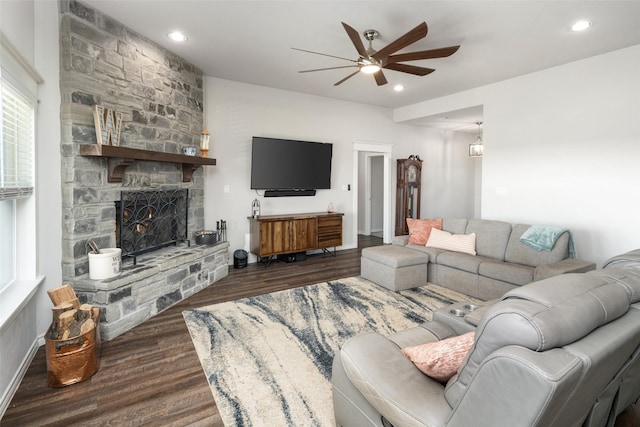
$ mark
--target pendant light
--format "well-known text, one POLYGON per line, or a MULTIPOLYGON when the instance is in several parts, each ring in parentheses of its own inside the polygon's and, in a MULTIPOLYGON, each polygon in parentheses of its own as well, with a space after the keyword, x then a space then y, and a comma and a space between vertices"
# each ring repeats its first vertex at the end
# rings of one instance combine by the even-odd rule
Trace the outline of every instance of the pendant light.
POLYGON ((477 137, 474 143, 469 145, 469 156, 472 157, 482 157, 483 153, 483 142, 481 134, 481 128, 482 122, 475 122, 478 126, 478 132, 477 137))

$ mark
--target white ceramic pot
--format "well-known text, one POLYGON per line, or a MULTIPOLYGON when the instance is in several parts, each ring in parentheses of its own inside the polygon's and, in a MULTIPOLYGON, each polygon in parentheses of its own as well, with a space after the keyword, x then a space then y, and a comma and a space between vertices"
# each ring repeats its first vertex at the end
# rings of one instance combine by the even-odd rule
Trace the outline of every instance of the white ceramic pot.
POLYGON ((103 248, 99 254, 90 253, 88 254, 89 262, 89 278, 93 280, 98 280, 110 278, 119 275, 121 266, 121 248, 103 248))

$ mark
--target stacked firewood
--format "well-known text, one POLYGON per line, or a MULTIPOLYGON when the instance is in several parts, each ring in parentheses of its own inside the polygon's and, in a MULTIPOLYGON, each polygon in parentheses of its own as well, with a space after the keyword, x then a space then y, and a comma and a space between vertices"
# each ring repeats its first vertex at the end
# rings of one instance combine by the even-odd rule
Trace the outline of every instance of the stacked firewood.
POLYGON ((90 331, 96 327, 99 309, 89 304, 80 304, 78 299, 71 285, 67 284, 62 286, 48 291, 48 294, 54 306, 52 309, 52 323, 48 333, 48 338, 54 340, 64 340, 82 335, 90 331))

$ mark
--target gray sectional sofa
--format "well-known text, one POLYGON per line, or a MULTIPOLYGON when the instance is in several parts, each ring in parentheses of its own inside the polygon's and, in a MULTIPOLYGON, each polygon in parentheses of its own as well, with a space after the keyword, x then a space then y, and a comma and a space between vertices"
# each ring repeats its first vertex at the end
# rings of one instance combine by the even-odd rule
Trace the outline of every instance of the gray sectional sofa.
POLYGON ((520 237, 531 226, 526 224, 513 224, 503 221, 480 219, 453 219, 443 218, 443 230, 456 234, 476 233, 476 256, 472 255, 419 245, 407 244, 409 236, 396 236, 392 244, 400 246, 428 255, 426 276, 428 281, 466 294, 484 300, 494 299, 500 297, 510 290, 532 282, 565 273, 581 273, 595 269, 596 263, 570 258, 570 233, 566 232, 560 235, 551 251, 538 251, 520 241, 520 237))
POLYGON ((613 426, 617 416, 640 396, 640 249, 610 259, 603 269, 581 274, 567 274, 553 277, 513 289, 488 308, 475 329, 475 338, 452 378, 440 382, 421 372, 400 350, 407 347, 455 340, 459 333, 446 317, 386 336, 375 333, 364 333, 348 339, 334 358, 332 380, 336 425, 382 427, 394 426, 431 427, 505 426, 514 427, 590 427, 613 426))

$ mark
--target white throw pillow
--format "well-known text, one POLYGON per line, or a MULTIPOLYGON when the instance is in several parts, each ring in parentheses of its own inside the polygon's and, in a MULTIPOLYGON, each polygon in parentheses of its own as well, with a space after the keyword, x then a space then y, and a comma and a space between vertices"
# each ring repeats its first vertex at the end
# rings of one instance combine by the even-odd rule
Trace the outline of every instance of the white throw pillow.
POLYGON ((453 234, 443 230, 432 228, 429 238, 426 244, 427 247, 431 247, 470 254, 471 255, 476 255, 475 245, 476 243, 476 234, 472 233, 468 235, 460 234, 453 234))

